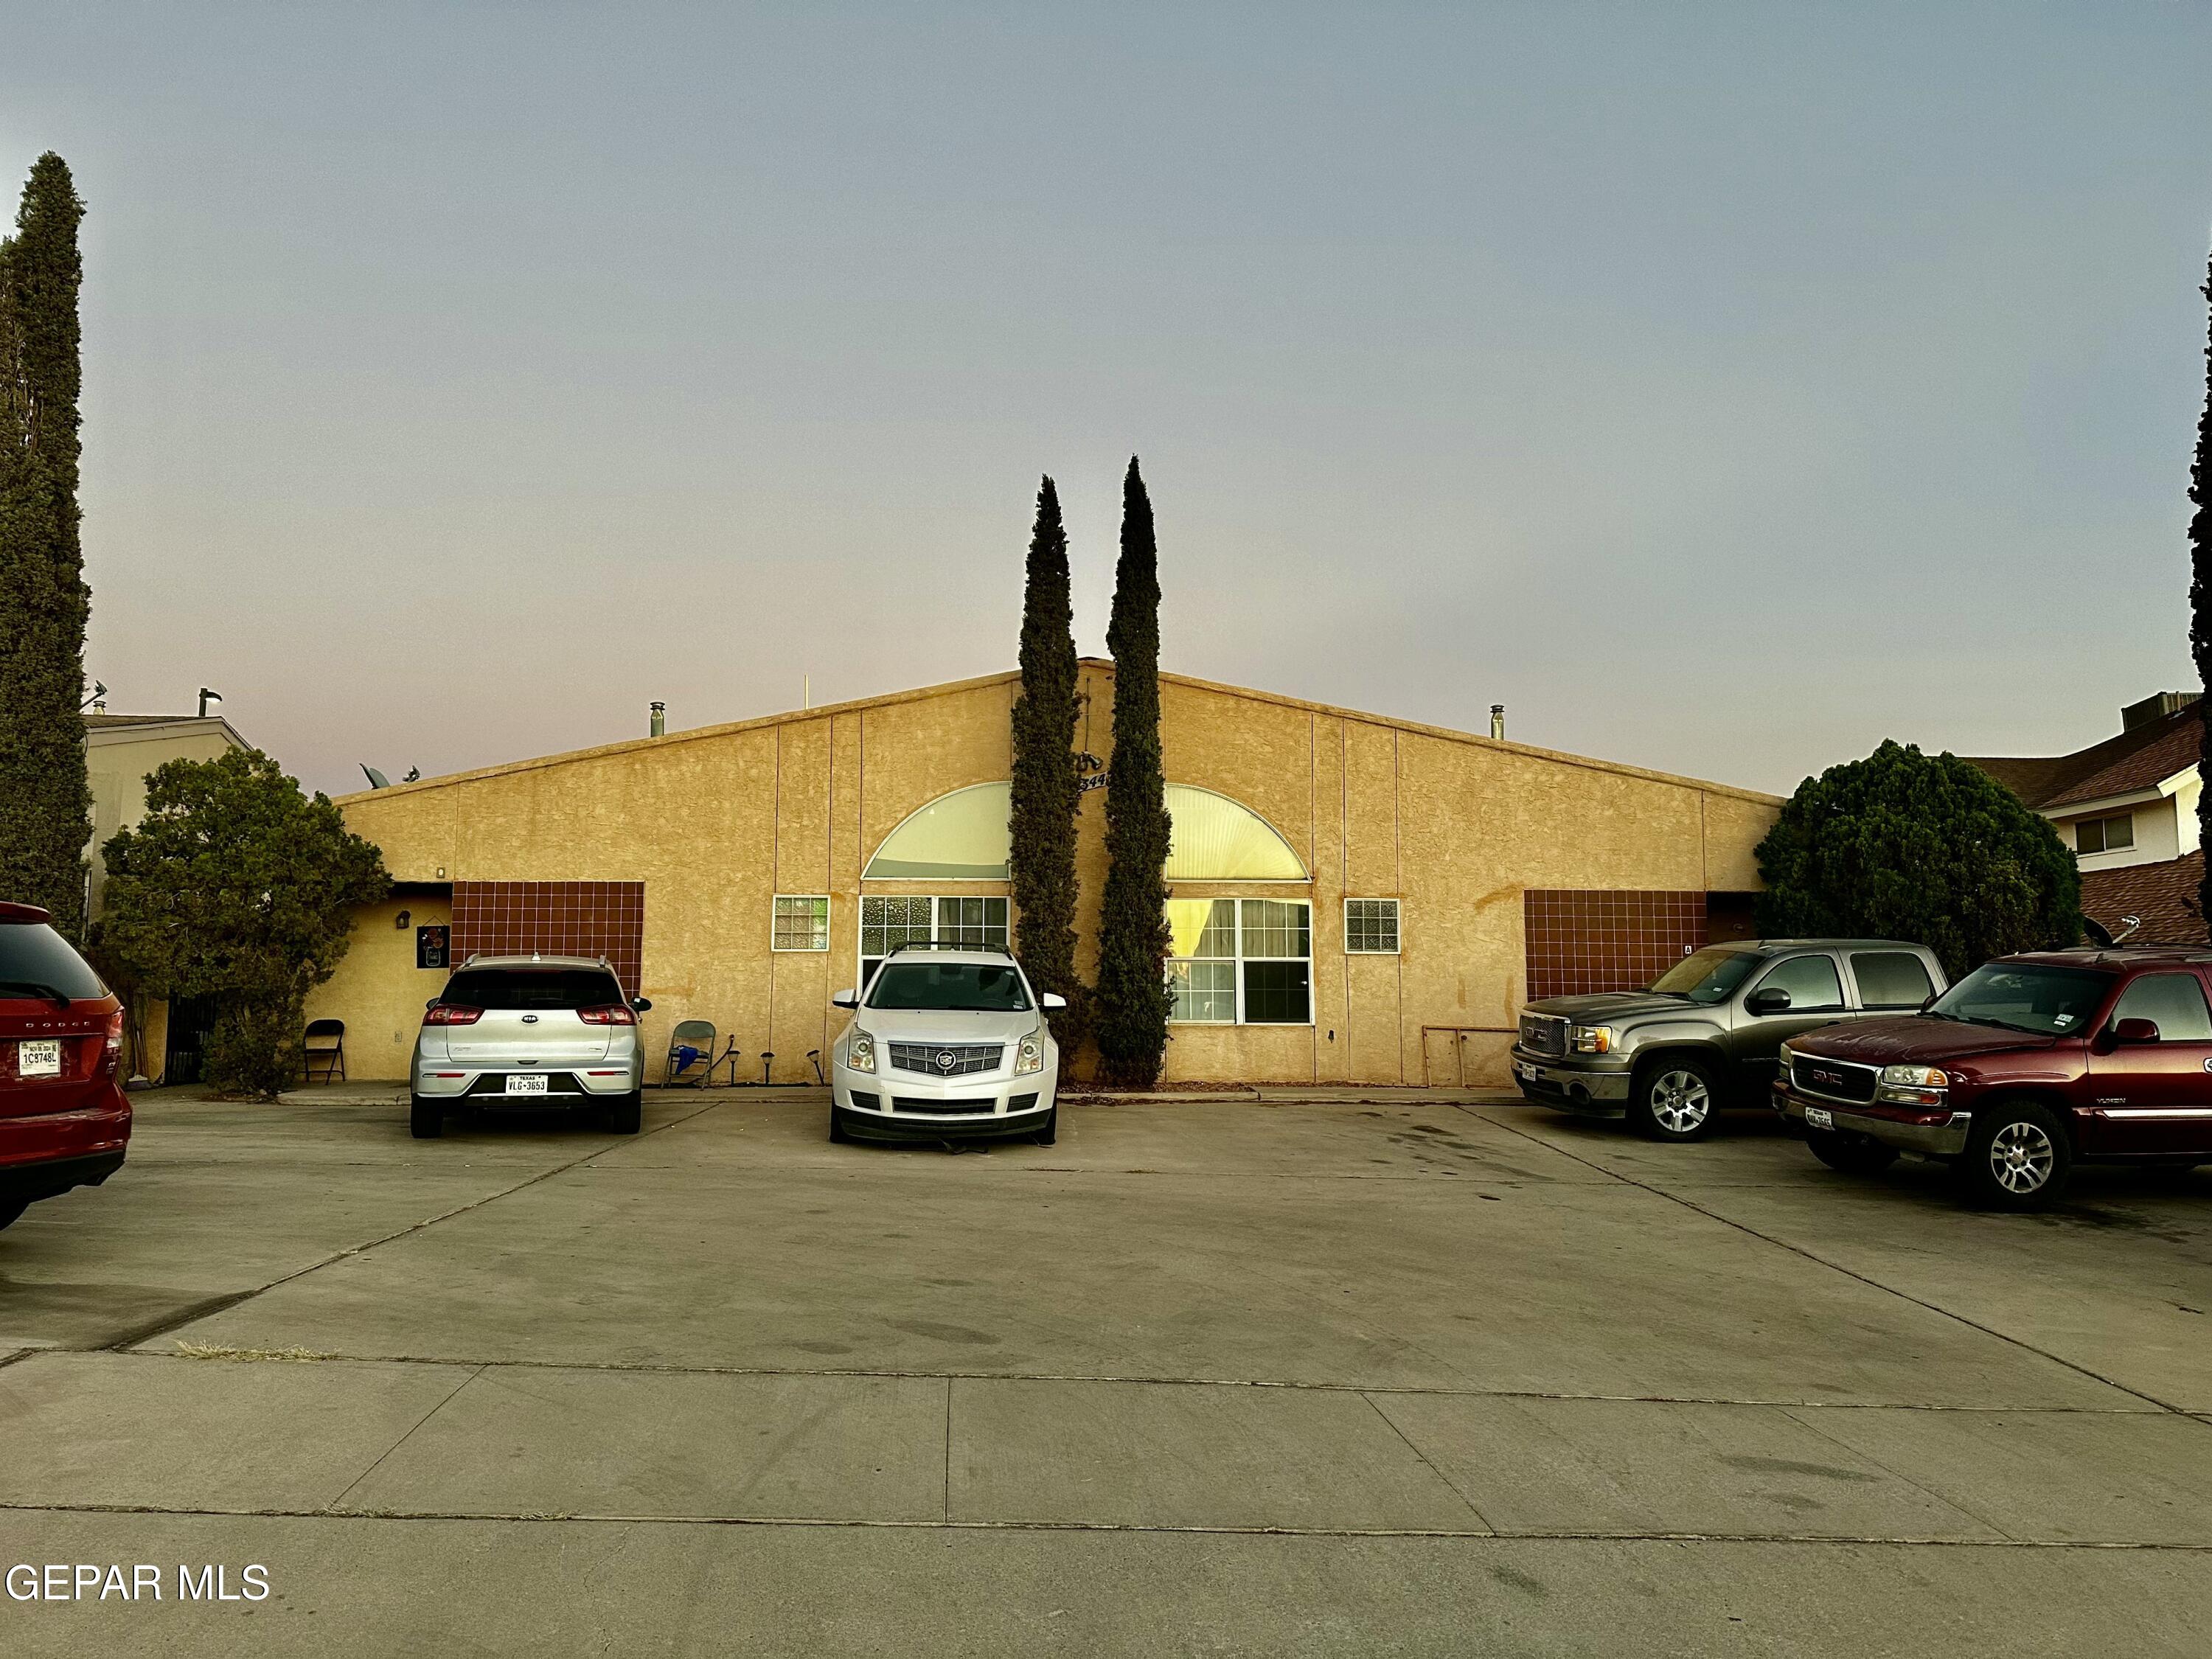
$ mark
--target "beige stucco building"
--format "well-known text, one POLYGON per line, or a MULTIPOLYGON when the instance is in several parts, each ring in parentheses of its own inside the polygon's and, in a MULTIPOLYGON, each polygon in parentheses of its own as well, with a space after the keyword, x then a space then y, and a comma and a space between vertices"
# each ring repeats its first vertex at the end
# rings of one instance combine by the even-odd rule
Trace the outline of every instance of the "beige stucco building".
MULTIPOLYGON (((1707 938, 1744 933, 1755 848, 1781 803, 1763 793, 1164 674, 1162 744, 1176 830, 1169 874, 1176 1005, 1166 1078, 1330 1083, 1500 1082, 1516 1010, 1532 994, 1639 980, 1707 938)), ((379 845, 398 884, 392 899, 362 918, 350 953, 307 1012, 345 1020, 349 1071, 354 1078, 404 1078, 423 1004, 443 985, 442 968, 419 965, 417 928, 450 925, 452 951, 583 948, 606 954, 653 1004, 646 1034, 655 1076, 674 1020, 706 1018, 743 1052, 738 1076, 805 1082, 842 1018, 829 1000, 902 937, 1008 938, 1005 795, 1017 677, 1007 674, 485 769, 341 798, 348 823, 379 845)), ((1111 664, 1085 659, 1078 739, 1086 776, 1110 787, 1111 664)), ((1102 795, 1084 794, 1079 835, 1081 968, 1091 978, 1103 863, 1102 795)))

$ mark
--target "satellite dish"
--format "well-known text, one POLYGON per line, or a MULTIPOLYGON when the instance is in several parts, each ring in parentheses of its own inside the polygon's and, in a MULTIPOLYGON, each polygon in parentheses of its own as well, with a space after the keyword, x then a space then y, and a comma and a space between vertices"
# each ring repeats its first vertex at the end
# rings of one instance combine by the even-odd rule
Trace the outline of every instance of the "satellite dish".
POLYGON ((372 789, 382 789, 391 787, 388 779, 378 770, 363 763, 362 767, 372 789))
POLYGON ((2083 931, 2093 945, 2103 949, 2113 948, 2115 941, 2109 931, 2093 919, 2085 916, 2082 922, 2083 931))

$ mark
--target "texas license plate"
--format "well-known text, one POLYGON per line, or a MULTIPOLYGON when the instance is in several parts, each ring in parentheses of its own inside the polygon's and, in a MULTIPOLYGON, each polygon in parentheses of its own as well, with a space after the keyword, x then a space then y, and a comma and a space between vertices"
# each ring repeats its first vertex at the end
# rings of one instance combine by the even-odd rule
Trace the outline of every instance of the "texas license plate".
POLYGON ((505 1093, 508 1095, 542 1095, 548 1092, 548 1079, 543 1075, 528 1075, 511 1074, 505 1079, 505 1093))
POLYGON ((1805 1112, 1805 1121, 1808 1127, 1824 1130, 1833 1129, 1832 1114, 1826 1109, 1808 1106, 1805 1112))
POLYGON ((23 1041, 18 1043, 17 1075, 22 1078, 59 1076, 61 1072, 61 1042, 58 1039, 23 1041))

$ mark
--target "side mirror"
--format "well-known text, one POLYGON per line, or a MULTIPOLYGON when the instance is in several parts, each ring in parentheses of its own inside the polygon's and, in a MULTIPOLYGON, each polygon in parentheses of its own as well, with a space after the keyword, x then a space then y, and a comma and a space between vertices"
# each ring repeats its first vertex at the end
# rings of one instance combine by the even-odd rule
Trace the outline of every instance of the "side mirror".
POLYGON ((856 989, 848 988, 836 993, 830 1000, 833 1006, 842 1009, 856 1009, 859 1005, 859 994, 856 989))
POLYGON ((1942 994, 1931 991, 1918 1006, 1917 1012, 1925 1012, 1932 1006, 1942 994))
POLYGON ((1046 1011, 1065 1010, 1068 1006, 1067 999, 1060 994, 1046 992, 1040 996, 1041 1007, 1046 1011))
POLYGON ((631 1006, 635 1012, 641 1012, 649 1011, 653 1006, 650 1000, 640 996, 633 1000, 631 1006))
POLYGON ((429 1010, 439 1006, 441 999, 434 996, 427 1000, 424 1006, 426 1012, 429 1010))
POLYGON ((2150 1044, 2160 1042, 2160 1029, 2154 1022, 2147 1018, 2131 1018, 2119 1020, 2114 1029, 2113 1036, 2117 1043, 2123 1045, 2150 1044))
POLYGON ((1747 1012, 1755 1016, 1765 1016, 1785 1012, 1790 1008, 1792 1000, 1790 993, 1784 988, 1769 987, 1758 990, 1747 1000, 1746 1006, 1747 1012))

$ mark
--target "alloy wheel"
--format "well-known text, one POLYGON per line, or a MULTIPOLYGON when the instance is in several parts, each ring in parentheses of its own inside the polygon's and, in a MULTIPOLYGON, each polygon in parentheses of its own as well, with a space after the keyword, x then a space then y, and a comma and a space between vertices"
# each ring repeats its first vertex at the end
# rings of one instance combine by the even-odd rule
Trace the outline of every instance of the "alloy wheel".
POLYGON ((2004 1125, 1991 1139, 1989 1152, 1990 1175, 2008 1193, 2023 1196, 2037 1192, 2050 1180, 2056 1161, 2056 1150, 2048 1134, 2034 1122, 2018 1121, 2004 1125))
POLYGON ((1654 1079, 1650 1088, 1650 1104, 1652 1118, 1669 1133, 1687 1133, 1701 1127, 1711 1111, 1711 1094, 1705 1080, 1694 1072, 1679 1069, 1665 1072, 1654 1079))

